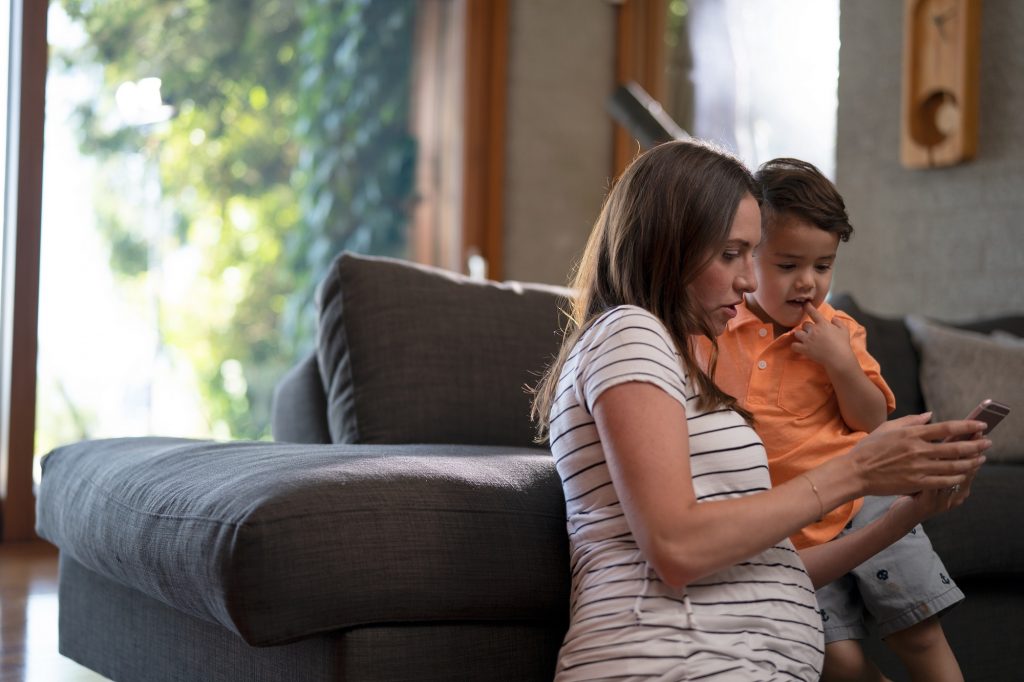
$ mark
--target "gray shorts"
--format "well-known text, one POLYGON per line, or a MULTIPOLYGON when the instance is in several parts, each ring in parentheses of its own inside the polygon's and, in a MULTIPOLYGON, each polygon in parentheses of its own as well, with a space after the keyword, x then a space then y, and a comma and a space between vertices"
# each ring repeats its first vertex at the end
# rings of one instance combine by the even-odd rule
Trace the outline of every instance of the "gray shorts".
MULTIPOLYGON (((869 627, 884 638, 942 612, 964 599, 964 595, 951 578, 919 524, 905 536, 839 579, 819 589, 816 594, 825 632, 825 642, 867 638, 869 627)), ((839 537, 863 527, 886 512, 897 497, 865 497, 861 510, 841 533, 839 537)))

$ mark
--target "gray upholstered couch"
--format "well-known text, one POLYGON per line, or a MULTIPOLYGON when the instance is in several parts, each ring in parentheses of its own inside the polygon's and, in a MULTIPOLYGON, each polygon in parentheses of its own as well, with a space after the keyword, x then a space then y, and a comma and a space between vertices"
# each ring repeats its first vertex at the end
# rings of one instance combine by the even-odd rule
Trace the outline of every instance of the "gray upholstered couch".
MULTIPOLYGON (((484 283, 383 259, 341 257, 321 287, 320 337, 316 352, 285 376, 275 396, 273 431, 277 442, 218 442, 160 438, 131 438, 84 442, 59 448, 46 457, 38 504, 38 531, 61 549, 60 646, 62 653, 115 680, 549 680, 566 620, 569 581, 562 492, 547 451, 533 445, 525 384, 532 384, 558 346, 558 311, 566 290, 528 285, 484 283)), ((1015 531, 1024 519, 1024 466, 1006 464, 983 470, 969 505, 928 527, 968 599, 948 617, 948 629, 971 680, 1005 680, 1024 667, 1024 652, 1013 644, 1024 602, 1024 538, 1015 531)), ((906 372, 908 386, 916 380, 913 365, 890 365, 913 351, 899 321, 879 320, 887 348, 875 348, 886 372, 906 372)))
POLYGON ((549 452, 534 443, 525 384, 532 383, 558 347, 558 316, 566 291, 555 287, 485 283, 388 260, 343 256, 334 263, 319 292, 321 310, 318 349, 283 379, 275 395, 273 430, 276 442, 215 442, 157 438, 129 438, 73 444, 47 455, 38 500, 38 532, 61 549, 60 644, 62 653, 118 681, 315 680, 550 680, 567 615, 569 580, 564 504, 549 452))

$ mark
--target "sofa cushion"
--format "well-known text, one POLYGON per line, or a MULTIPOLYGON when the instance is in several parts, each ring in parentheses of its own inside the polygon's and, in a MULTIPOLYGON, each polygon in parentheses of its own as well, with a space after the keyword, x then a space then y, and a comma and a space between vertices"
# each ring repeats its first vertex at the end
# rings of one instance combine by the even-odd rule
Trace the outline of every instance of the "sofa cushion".
POLYGON ((902 318, 883 317, 863 310, 849 293, 841 293, 829 298, 833 306, 846 312, 866 329, 868 352, 879 362, 882 375, 895 395, 896 407, 890 418, 920 413, 926 409, 918 378, 919 357, 902 318))
POLYGON ((281 643, 315 633, 375 623, 478 621, 561 622, 567 614, 569 575, 564 505, 560 483, 548 451, 507 447, 303 445, 262 442, 216 442, 150 437, 87 441, 57 449, 45 457, 37 511, 37 532, 86 568, 206 621, 222 624, 253 645, 281 643))
MULTIPOLYGON (((983 399, 991 398, 1007 404, 1012 408, 1024 409, 1024 342, 1006 340, 975 332, 958 329, 935 323, 917 315, 909 315, 906 323, 921 354, 920 381, 926 404, 936 420, 960 419, 983 399)), ((1011 461, 1024 462, 1024 420, 1012 413, 992 434, 993 446, 985 454, 991 461, 1011 461)))
POLYGON ((530 418, 531 396, 525 388, 535 384, 560 347, 559 312, 567 301, 568 289, 541 285, 476 281, 454 273, 397 260, 343 253, 334 261, 317 294, 320 311, 317 354, 327 398, 328 423, 333 443, 470 443, 532 446, 535 430, 530 418))

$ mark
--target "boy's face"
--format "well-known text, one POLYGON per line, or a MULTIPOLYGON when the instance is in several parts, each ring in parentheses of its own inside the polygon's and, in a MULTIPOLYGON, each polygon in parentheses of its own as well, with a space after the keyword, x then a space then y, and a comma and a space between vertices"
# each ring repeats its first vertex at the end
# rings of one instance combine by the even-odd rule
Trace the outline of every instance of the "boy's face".
POLYGON ((823 301, 830 288, 840 235, 823 230, 804 220, 789 216, 782 216, 767 231, 755 254, 754 265, 758 281, 758 288, 753 294, 755 312, 766 322, 772 321, 779 328, 790 329, 796 326, 804 316, 804 304, 809 301, 816 309, 823 301))

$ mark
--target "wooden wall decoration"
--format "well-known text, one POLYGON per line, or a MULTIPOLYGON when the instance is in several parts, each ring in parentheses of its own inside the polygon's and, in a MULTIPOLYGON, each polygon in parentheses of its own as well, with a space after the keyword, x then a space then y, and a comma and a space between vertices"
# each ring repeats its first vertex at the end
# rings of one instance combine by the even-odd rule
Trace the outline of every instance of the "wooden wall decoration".
POLYGON ((905 0, 903 64, 901 144, 901 162, 907 168, 927 168, 951 166, 973 158, 977 149, 981 10, 981 0, 905 0))

